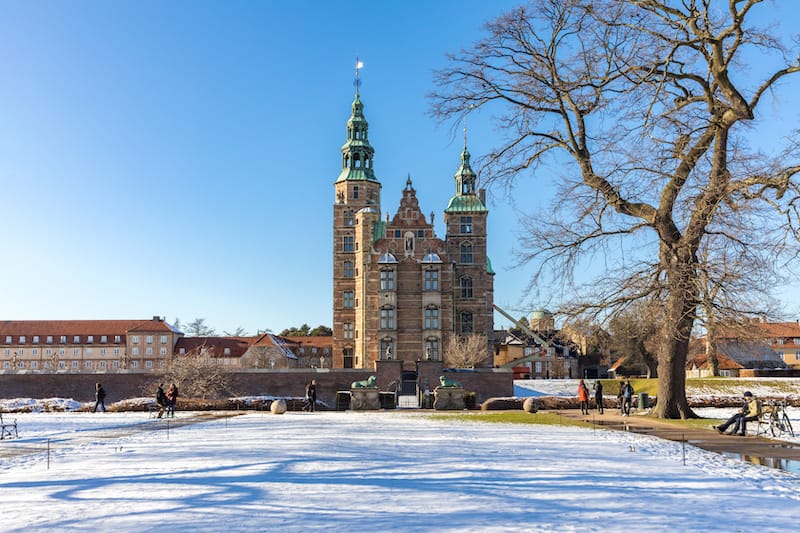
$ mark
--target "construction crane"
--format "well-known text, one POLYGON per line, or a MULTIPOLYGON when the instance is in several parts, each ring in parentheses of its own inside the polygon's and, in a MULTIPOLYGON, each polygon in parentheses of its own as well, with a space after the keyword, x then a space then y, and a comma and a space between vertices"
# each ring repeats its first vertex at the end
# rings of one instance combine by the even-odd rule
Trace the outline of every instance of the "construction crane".
POLYGON ((549 352, 550 347, 550 342, 544 339, 525 324, 514 318, 511 315, 495 304, 493 304, 494 309, 500 313, 503 316, 512 322, 515 326, 523 331, 538 343, 546 350, 549 352))

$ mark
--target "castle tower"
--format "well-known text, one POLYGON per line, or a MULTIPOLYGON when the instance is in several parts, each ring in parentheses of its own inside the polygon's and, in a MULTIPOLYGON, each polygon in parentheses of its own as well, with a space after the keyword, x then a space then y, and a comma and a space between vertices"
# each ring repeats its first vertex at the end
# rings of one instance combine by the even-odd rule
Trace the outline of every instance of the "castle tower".
POLYGON ((357 293, 356 278, 364 275, 360 254, 364 249, 365 231, 369 232, 370 228, 380 213, 380 183, 375 175, 373 163, 374 151, 368 140, 368 124, 363 113, 363 106, 357 86, 351 114, 346 124, 346 141, 342 148, 341 172, 335 183, 335 200, 333 210, 333 363, 333 367, 352 367, 355 352, 356 310, 357 293), (371 212, 376 213, 374 217, 362 216, 371 212))
POLYGON ((491 343, 491 334, 493 330, 493 280, 494 274, 487 253, 487 224, 488 210, 484 203, 484 190, 476 191, 476 175, 470 165, 470 155, 467 149, 466 138, 461 156, 461 163, 455 175, 456 191, 444 213, 444 218, 447 230, 446 238, 448 255, 451 259, 453 270, 453 306, 454 334, 467 335, 475 333, 487 335, 487 341, 491 343))
POLYGON ((396 214, 382 218, 380 204, 381 185, 374 173, 373 162, 374 151, 368 140, 367 123, 357 89, 351 115, 347 123, 347 140, 342 149, 342 170, 334 184, 335 192, 333 227, 333 368, 374 368, 375 361, 389 358, 412 362, 425 359, 441 360, 446 342, 454 334, 482 333, 490 337, 493 326, 493 274, 486 255, 486 219, 489 211, 475 192, 476 175, 469 166, 469 154, 465 147, 456 177, 457 191, 444 214, 448 233, 444 240, 435 236, 433 212, 428 220, 422 212, 412 181, 408 175, 396 214))

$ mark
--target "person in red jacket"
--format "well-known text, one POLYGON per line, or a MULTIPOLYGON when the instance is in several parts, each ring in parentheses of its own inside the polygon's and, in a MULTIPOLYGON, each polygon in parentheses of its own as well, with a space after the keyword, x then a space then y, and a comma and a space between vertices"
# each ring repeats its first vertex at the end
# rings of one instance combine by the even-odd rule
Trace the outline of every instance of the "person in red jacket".
POLYGON ((580 379, 578 387, 578 396, 580 403, 581 413, 588 416, 589 410, 589 391, 583 379, 580 379))

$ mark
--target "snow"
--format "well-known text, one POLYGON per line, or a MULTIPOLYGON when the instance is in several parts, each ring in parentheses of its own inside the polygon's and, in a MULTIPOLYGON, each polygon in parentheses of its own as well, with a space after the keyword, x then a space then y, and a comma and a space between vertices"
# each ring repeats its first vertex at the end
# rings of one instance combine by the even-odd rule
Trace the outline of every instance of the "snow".
POLYGON ((797 529, 800 474, 758 466, 686 445, 632 433, 557 426, 494 424, 434 417, 429 413, 399 412, 348 412, 219 414, 220 418, 184 426, 180 423, 201 413, 180 412, 175 420, 148 419, 146 413, 110 413, 44 412, 5 414, 18 420, 21 438, 0 442, 0 531, 155 531, 159 530, 226 531, 534 531, 538 532, 603 531, 788 531, 797 529), (23 447, 30 453, 10 457, 10 452, 23 447))

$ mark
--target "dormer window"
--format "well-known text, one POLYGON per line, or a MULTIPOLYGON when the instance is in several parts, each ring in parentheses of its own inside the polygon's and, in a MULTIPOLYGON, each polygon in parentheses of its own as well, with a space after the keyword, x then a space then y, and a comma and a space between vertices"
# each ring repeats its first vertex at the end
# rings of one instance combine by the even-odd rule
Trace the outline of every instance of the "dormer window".
POLYGON ((26 343, 26 336, 20 336, 19 339, 19 343, 22 344, 26 343))

